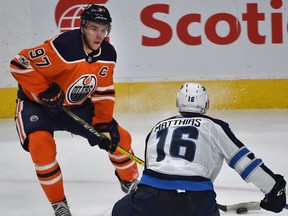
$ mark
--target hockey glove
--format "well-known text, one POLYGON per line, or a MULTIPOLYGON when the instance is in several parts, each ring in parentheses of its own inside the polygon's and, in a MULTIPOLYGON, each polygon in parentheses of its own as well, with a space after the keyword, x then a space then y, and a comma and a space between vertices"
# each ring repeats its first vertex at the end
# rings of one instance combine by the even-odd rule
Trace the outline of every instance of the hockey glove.
POLYGON ((117 122, 113 117, 112 121, 111 121, 107 123, 101 123, 94 125, 94 128, 98 131, 102 133, 108 138, 110 142, 108 144, 105 139, 101 140, 99 146, 100 148, 110 152, 110 153, 114 153, 120 140, 120 135, 118 129, 118 124, 117 122))
POLYGON ((106 150, 106 151, 111 153, 111 154, 116 150, 117 146, 116 145, 114 149, 114 146, 108 138, 103 138, 102 140, 101 138, 98 144, 99 148, 102 149, 106 150))
POLYGON ((64 100, 64 94, 58 84, 54 83, 51 84, 48 89, 43 92, 39 94, 39 96, 42 102, 43 107, 50 113, 55 114, 56 114, 63 110, 62 109, 64 100))
POLYGON ((281 212, 285 206, 286 204, 286 197, 285 188, 286 182, 283 177, 284 176, 278 175, 276 175, 276 182, 274 186, 271 191, 267 194, 266 194, 264 198, 261 202, 260 205, 263 209, 277 213, 281 212))

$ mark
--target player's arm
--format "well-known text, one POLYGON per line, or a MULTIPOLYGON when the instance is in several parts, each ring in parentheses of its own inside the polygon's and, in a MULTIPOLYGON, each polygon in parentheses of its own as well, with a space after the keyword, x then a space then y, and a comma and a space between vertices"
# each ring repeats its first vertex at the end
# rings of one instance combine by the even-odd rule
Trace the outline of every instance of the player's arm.
POLYGON ((244 180, 248 183, 251 182, 261 190, 265 195, 264 199, 261 202, 261 207, 269 211, 278 212, 282 211, 282 210, 286 204, 286 197, 285 190, 286 182, 282 176, 274 173, 265 165, 261 159, 255 157, 253 153, 239 140, 236 137, 230 130, 229 128, 224 128, 224 133, 220 135, 221 139, 219 145, 224 156, 226 161, 230 167, 237 171, 240 176, 244 180))
POLYGON ((115 93, 114 82, 113 78, 115 65, 117 56, 115 49, 108 42, 107 44, 104 40, 103 44, 103 50, 106 50, 107 53, 109 53, 109 59, 103 62, 99 61, 97 63, 101 68, 99 72, 97 73, 98 83, 97 87, 94 92, 91 96, 91 100, 94 105, 94 115, 92 120, 92 124, 95 128, 95 129, 104 134, 111 140, 112 145, 117 146, 120 140, 120 138, 117 121, 113 118, 115 102, 115 93))
MULTIPOLYGON (((91 99, 94 105, 94 116, 92 120, 92 124, 96 130, 102 133, 112 141, 110 142, 114 145, 115 149, 114 148, 112 152, 110 147, 109 145, 109 150, 111 153, 114 152, 120 140, 120 137, 118 129, 118 125, 117 121, 113 118, 114 107, 115 103, 115 94, 114 85, 109 85, 105 87, 98 87, 92 95, 91 99)), ((100 148, 107 150, 107 145, 102 145, 104 146, 99 145, 100 148)))
POLYGON ((93 94, 92 93, 91 99, 94 106, 94 116, 92 122, 93 125, 105 122, 109 122, 112 120, 114 111, 115 101, 115 91, 113 83, 112 85, 105 86, 101 87, 97 87, 93 94))
POLYGON ((32 95, 36 96, 40 93, 46 90, 49 86, 46 80, 42 74, 35 67, 37 64, 31 56, 33 56, 33 50, 23 50, 23 51, 18 54, 18 55, 14 57, 10 63, 10 71, 12 75, 23 88, 29 91, 32 95))
POLYGON ((53 67, 50 59, 48 56, 47 51, 49 48, 46 43, 37 47, 21 51, 17 56, 13 58, 10 65, 11 73, 21 86, 24 92, 32 99, 42 104, 47 111, 53 113, 57 113, 61 111, 63 106, 64 98, 64 94, 59 85, 50 81, 49 74, 53 74, 54 71, 59 71, 53 67), (42 74, 46 74, 45 76, 42 74))

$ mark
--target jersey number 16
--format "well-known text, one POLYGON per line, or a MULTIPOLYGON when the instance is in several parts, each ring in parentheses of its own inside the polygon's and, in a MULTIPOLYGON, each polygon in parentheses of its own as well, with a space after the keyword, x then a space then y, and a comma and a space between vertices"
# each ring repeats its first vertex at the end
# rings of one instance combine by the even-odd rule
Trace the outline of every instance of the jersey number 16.
POLYGON ((195 156, 196 146, 195 142, 192 140, 197 140, 198 138, 199 132, 197 128, 192 126, 181 126, 183 127, 178 127, 174 129, 173 129, 172 133, 168 134, 169 129, 171 130, 172 128, 166 128, 162 130, 157 132, 157 137, 159 140, 157 144, 157 162, 163 161, 166 156, 164 149, 165 145, 169 145, 169 153, 171 157, 182 158, 186 160, 191 162, 193 161, 195 156))

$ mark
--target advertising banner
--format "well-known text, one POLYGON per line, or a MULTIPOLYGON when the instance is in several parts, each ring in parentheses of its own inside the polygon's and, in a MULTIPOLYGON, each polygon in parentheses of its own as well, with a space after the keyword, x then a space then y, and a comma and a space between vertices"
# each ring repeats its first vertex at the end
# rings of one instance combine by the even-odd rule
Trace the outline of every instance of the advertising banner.
MULTIPOLYGON (((156 1, 126 0, 117 1, 99 0, 94 3, 105 4, 111 13, 113 26, 110 40, 118 52, 118 61, 116 79, 120 81, 156 81, 192 79, 218 79, 261 78, 287 77, 288 62, 286 58, 288 51, 287 25, 288 15, 286 10, 288 5, 286 1, 277 0, 253 1, 219 0, 215 1, 207 0, 200 0, 156 1)), ((42 31, 38 18, 33 21, 33 32, 41 32, 41 34, 34 34, 34 43, 39 43, 46 36, 61 30, 78 27, 80 12, 88 1, 69 1, 62 0, 51 2, 34 1, 40 7, 51 8, 51 12, 45 15, 47 20, 51 20, 42 31), (53 17, 55 21, 51 22, 53 17), (54 17, 50 16, 54 13, 54 17)), ((41 10, 35 10, 34 11, 42 14, 41 10)))
POLYGON ((109 40, 115 46, 118 56, 115 77, 115 82, 131 82, 168 81, 194 79, 201 80, 258 79, 288 78, 287 68, 288 44, 287 28, 288 18, 288 2, 283 0, 216 0, 180 0, 176 1, 168 0, 163 1, 141 0, 60 0, 31 0, 31 28, 32 46, 42 43, 55 35, 67 30, 79 28, 79 18, 83 9, 88 3, 103 4, 109 9, 112 17, 112 29, 109 40))

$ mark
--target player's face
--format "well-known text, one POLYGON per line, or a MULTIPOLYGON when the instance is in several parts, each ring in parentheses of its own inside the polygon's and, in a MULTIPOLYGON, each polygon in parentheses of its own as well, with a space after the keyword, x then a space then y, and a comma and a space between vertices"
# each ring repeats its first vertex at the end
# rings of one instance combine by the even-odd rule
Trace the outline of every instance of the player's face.
POLYGON ((99 49, 100 45, 107 35, 109 26, 106 24, 97 23, 89 21, 88 20, 87 26, 84 28, 82 28, 82 33, 86 38, 86 40, 84 40, 84 47, 85 51, 89 53, 90 52, 93 50, 95 50, 99 49))

